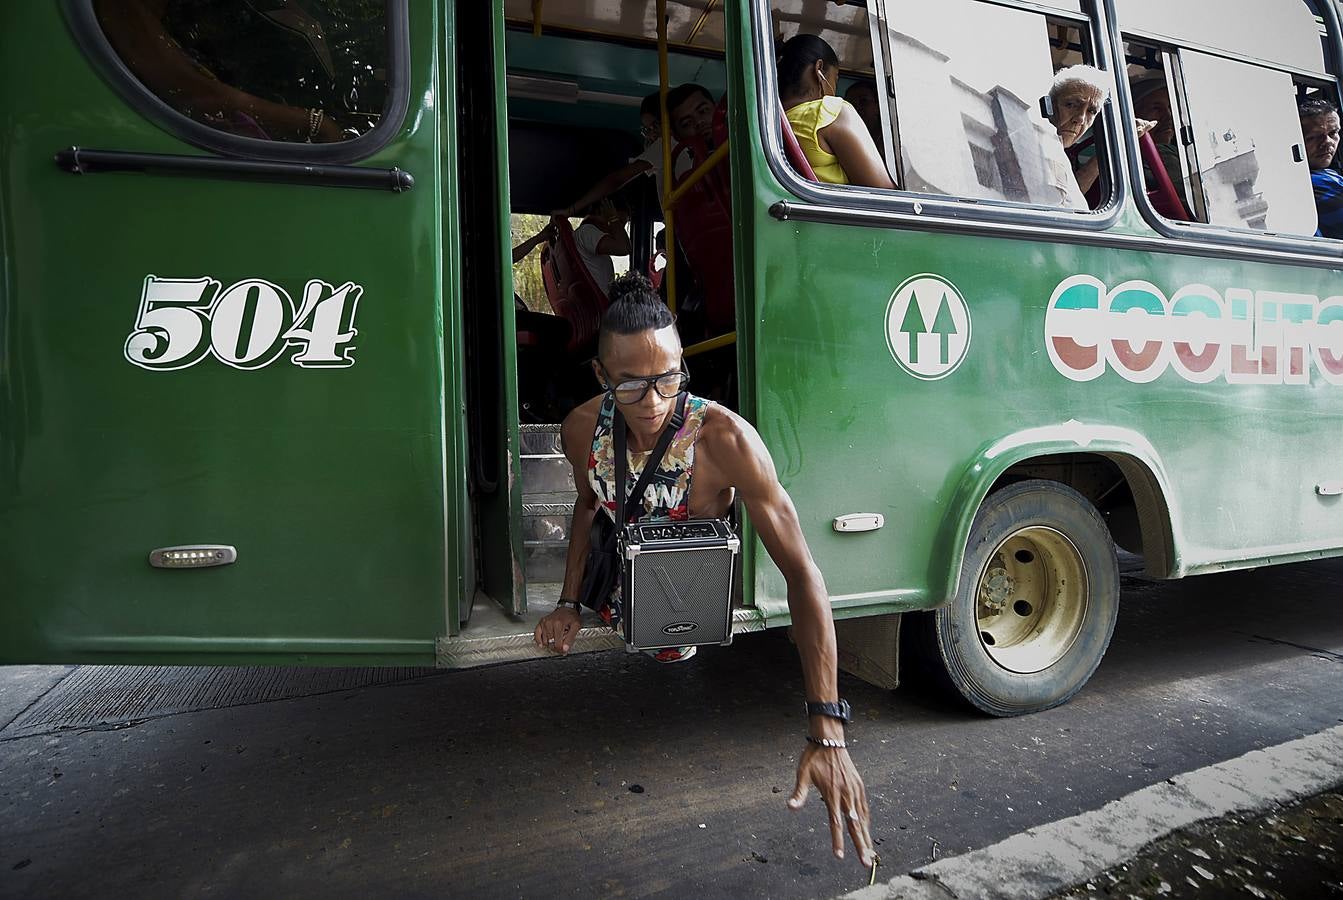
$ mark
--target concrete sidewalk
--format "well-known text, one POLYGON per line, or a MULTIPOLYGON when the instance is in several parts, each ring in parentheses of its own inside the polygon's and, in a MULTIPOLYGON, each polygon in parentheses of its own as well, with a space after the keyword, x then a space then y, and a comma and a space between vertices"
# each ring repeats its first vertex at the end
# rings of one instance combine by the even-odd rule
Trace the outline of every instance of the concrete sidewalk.
POLYGON ((847 900, 1017 900, 1046 897, 1074 887, 1133 857, 1149 844, 1191 824, 1232 814, 1256 811, 1343 786, 1343 725, 1168 779, 1086 813, 1036 827, 979 850, 938 861, 888 881, 845 895, 847 900))

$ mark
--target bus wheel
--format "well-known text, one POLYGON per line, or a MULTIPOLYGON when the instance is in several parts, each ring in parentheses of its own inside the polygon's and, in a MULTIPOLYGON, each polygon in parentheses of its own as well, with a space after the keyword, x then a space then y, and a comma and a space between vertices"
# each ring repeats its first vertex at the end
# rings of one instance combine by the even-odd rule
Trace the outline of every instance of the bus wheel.
POLYGON ((1110 642, 1118 612, 1119 577, 1112 539, 1106 525, 1092 505, 1077 491, 1053 481, 1029 480, 1010 485, 988 497, 973 520, 955 600, 924 618, 925 656, 939 662, 950 687, 972 705, 991 715, 1008 716, 1040 711, 1066 702, 1083 686, 1096 669, 1110 642))

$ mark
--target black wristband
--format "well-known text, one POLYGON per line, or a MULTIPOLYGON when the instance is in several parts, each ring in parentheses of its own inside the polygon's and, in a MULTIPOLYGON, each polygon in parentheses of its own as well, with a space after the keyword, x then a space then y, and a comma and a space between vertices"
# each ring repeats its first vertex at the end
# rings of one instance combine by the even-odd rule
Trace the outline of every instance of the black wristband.
POLYGON ((806 709, 808 716, 819 715, 837 719, 845 723, 852 723, 851 708, 846 700, 841 699, 837 702, 806 702, 806 709))
POLYGON ((561 598, 556 602, 556 610, 566 607, 571 607, 575 612, 581 614, 581 604, 576 600, 561 598))

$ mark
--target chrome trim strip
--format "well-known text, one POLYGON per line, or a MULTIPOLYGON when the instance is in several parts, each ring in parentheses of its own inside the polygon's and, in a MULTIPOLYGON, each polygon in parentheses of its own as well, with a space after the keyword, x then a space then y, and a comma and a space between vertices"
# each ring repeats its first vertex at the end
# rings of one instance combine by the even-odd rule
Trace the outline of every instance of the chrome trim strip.
POLYGON ((1149 31, 1125 29, 1122 23, 1118 23, 1119 31, 1127 38, 1146 43, 1182 48, 1233 61, 1248 63, 1260 68, 1266 68, 1316 80, 1335 81, 1333 77, 1327 73, 1304 69, 1203 44, 1149 31))
MULTIPOLYGON (((1277 248, 1241 247, 1207 241, 1185 240, 1175 241, 1159 235, 1137 235, 1115 232, 1102 233, 1061 230, 1026 224, 987 220, 971 221, 931 216, 912 216, 905 214, 859 208, 800 203, 784 200, 770 206, 770 214, 781 221, 794 220, 829 224, 858 225, 960 233, 993 237, 1096 246, 1108 246, 1137 251, 1169 253, 1225 259, 1232 258, 1339 269, 1343 267, 1343 246, 1330 242, 1325 246, 1336 247, 1336 255, 1289 253, 1277 248)), ((1325 241, 1312 241, 1313 250, 1325 241)))
POLYGON ((1079 13, 1028 0, 980 0, 993 5, 1019 9, 1029 12, 1045 14, 1055 18, 1076 22, 1088 22, 1085 12, 1079 13))

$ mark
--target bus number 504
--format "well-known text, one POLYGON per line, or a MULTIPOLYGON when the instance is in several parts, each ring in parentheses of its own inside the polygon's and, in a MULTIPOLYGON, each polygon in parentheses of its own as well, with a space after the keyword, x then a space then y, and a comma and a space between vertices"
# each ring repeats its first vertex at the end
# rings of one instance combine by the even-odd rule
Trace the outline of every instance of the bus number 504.
POLYGON ((364 288, 349 281, 337 288, 317 278, 306 283, 297 313, 292 298, 282 287, 258 277, 241 280, 221 291, 221 283, 213 278, 177 279, 147 275, 135 324, 124 345, 126 360, 148 370, 169 371, 190 367, 211 355, 227 365, 244 370, 259 369, 277 360, 291 345, 301 348, 289 358, 293 364, 307 368, 347 367, 353 365, 354 315, 364 288))

